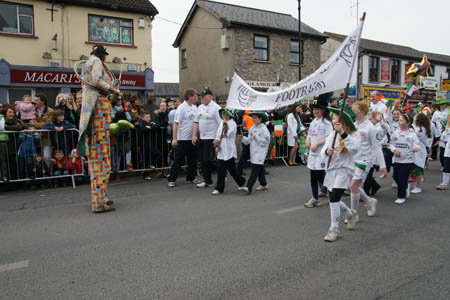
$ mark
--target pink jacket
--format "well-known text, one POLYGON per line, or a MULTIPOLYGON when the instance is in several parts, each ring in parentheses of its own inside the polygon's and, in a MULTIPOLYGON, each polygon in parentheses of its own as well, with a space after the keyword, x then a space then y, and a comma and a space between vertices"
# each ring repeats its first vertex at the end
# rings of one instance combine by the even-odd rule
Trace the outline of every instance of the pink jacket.
POLYGON ((28 104, 27 104, 23 102, 19 102, 17 105, 17 107, 20 113, 20 116, 21 120, 34 120, 36 119, 35 108, 33 104, 32 103, 28 104))

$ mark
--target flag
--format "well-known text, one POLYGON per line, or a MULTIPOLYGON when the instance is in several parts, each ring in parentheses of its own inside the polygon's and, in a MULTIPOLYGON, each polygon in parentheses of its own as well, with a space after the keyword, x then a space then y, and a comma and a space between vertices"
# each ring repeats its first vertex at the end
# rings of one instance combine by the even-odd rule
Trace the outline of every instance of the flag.
POLYGON ((273 142, 272 143, 272 147, 270 155, 271 160, 272 159, 276 159, 276 138, 274 134, 272 134, 272 138, 273 142))
POLYGON ((409 83, 408 88, 406 90, 406 94, 409 96, 411 96, 416 93, 419 89, 419 88, 412 83, 409 83))
POLYGON ((279 137, 281 137, 283 134, 283 120, 275 120, 274 123, 274 136, 279 137))

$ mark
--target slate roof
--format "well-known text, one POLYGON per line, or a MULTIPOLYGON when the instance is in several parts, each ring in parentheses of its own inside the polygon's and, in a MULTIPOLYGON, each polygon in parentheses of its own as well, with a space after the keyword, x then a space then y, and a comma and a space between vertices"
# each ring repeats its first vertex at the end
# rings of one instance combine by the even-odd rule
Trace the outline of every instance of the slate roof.
POLYGON ((169 83, 161 82, 159 83, 155 82, 154 85, 154 89, 153 94, 158 97, 179 97, 179 83, 169 83))
MULTIPOLYGON (((200 7, 208 11, 222 21, 224 27, 235 26, 247 26, 292 33, 298 33, 298 20, 290 15, 286 14, 252 8, 225 3, 203 0, 196 0, 193 5, 183 25, 188 25, 196 10, 200 7)), ((322 33, 302 22, 301 25, 301 30, 302 34, 325 40, 326 38, 322 33)), ((173 45, 177 48, 186 27, 182 26, 173 45)))
MULTIPOLYGON (((423 56, 423 54, 427 54, 429 60, 435 63, 440 63, 446 65, 450 65, 450 56, 439 54, 425 52, 417 50, 411 47, 393 44, 377 41, 366 39, 361 39, 360 44, 360 48, 364 51, 372 53, 390 55, 396 56, 408 59, 421 60, 423 56)), ((328 32, 324 32, 325 35, 331 38, 335 39, 339 41, 342 41, 347 37, 344 35, 328 32)))
POLYGON ((50 1, 52 0, 47 0, 47 2, 53 3, 74 5, 100 8, 110 10, 114 10, 118 11, 127 12, 138 13, 151 16, 152 17, 159 13, 154 5, 148 0, 58 0, 50 1))

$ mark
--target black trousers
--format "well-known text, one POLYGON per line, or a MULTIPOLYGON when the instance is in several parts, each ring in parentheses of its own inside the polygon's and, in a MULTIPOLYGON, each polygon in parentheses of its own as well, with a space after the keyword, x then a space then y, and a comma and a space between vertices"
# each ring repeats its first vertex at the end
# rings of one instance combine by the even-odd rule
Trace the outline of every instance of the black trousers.
POLYGON ((175 182, 178 176, 179 169, 180 169, 184 161, 185 156, 186 157, 187 165, 187 173, 186 180, 191 181, 195 179, 196 171, 196 156, 195 147, 191 141, 178 141, 178 145, 175 149, 175 157, 172 166, 170 170, 170 175, 168 179, 169 182, 175 182))
POLYGON ((200 140, 198 145, 200 149, 200 160, 203 178, 205 183, 209 185, 213 183, 211 175, 212 170, 213 166, 214 155, 213 148, 213 140, 200 140))
POLYGON ((389 173, 392 166, 393 153, 392 152, 389 148, 383 148, 383 152, 386 166, 387 172, 388 173, 389 173))
POLYGON ((318 200, 318 194, 319 186, 322 186, 324 181, 325 175, 325 170, 310 170, 310 180, 311 188, 314 199, 318 200))
POLYGON ((246 145, 242 144, 242 149, 241 156, 238 163, 237 170, 241 175, 243 171, 243 169, 247 166, 247 162, 250 158, 250 145, 246 145))
POLYGON ((247 183, 247 187, 249 191, 250 192, 251 192, 254 185, 257 179, 258 179, 261 186, 266 186, 267 184, 266 178, 265 177, 265 173, 264 166, 262 165, 252 164, 252 168, 250 176, 247 183))
POLYGON ((444 167, 444 159, 445 147, 440 147, 439 160, 440 158, 441 167, 444 167))
POLYGON ((331 192, 329 194, 329 200, 332 204, 333 203, 339 202, 345 191, 345 189, 341 189, 333 188, 331 192))
POLYGON ((409 177, 414 164, 412 163, 394 163, 394 171, 393 175, 394 179, 396 182, 398 187, 397 190, 397 197, 403 199, 407 198, 406 197, 406 191, 408 184, 408 179, 409 177))
MULTIPOLYGON (((437 154, 439 146, 433 146, 431 147, 431 151, 432 149, 430 157, 434 160, 438 159, 437 158, 437 154)), ((433 145, 440 139, 438 137, 434 137, 433 140, 433 145)))
POLYGON ((239 187, 243 186, 247 180, 243 177, 237 172, 235 158, 230 159, 226 161, 222 160, 217 160, 217 168, 218 166, 217 175, 217 184, 215 189, 221 193, 223 193, 225 186, 225 179, 227 172, 228 171, 239 187))
POLYGON ((373 175, 374 171, 376 168, 377 167, 372 167, 369 171, 369 172, 363 186, 364 191, 365 191, 369 196, 371 191, 377 191, 380 187, 380 186, 374 178, 373 175))

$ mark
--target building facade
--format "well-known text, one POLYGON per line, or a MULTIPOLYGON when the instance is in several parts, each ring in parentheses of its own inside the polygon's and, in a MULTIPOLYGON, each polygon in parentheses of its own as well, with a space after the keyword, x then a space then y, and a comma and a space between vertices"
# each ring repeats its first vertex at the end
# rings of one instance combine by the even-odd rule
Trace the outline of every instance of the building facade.
MULTIPOLYGON (((191 87, 201 89, 208 85, 218 98, 227 98, 232 76, 235 71, 252 87, 264 91, 273 86, 286 86, 298 81, 299 57, 298 28, 298 20, 289 15, 211 1, 197 0, 193 5, 173 45, 179 49, 180 95, 184 89, 191 87)), ((302 23, 302 42, 303 50, 302 79, 314 72, 320 65, 320 45, 326 40, 325 36, 318 31, 302 23)))
MULTIPOLYGON (((420 77, 415 84, 420 88, 419 92, 410 97, 410 102, 423 102, 432 103, 438 99, 446 97, 447 89, 444 83, 449 79, 450 63, 450 56, 419 51, 410 47, 392 44, 365 39, 361 39, 360 44, 359 75, 359 85, 358 96, 367 100, 372 91, 377 91, 381 93, 388 99, 400 99, 403 93, 411 81, 406 75, 411 65, 421 61, 424 54, 426 53, 431 64, 430 73, 427 78, 420 77)), ((323 33, 329 37, 326 43, 322 45, 321 56, 321 62, 324 62, 339 46, 346 36, 334 33, 325 32, 323 33)), ((356 96, 356 90, 349 95, 356 96)))
POLYGON ((152 51, 152 40, 151 31, 153 18, 158 12, 150 2, 145 0, 124 1, 118 5, 117 1, 109 0, 92 1, 82 0, 73 1, 65 0, 43 1, 20 0, 6 1, 0 0, 0 81, 0 101, 10 103, 19 100, 23 94, 47 93, 50 100, 60 92, 73 92, 81 87, 73 72, 73 67, 76 62, 87 58, 90 54, 93 44, 104 44, 109 54, 106 64, 117 73, 123 68, 121 88, 125 91, 133 91, 139 94, 153 90, 152 51))

